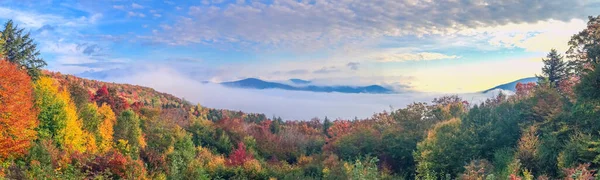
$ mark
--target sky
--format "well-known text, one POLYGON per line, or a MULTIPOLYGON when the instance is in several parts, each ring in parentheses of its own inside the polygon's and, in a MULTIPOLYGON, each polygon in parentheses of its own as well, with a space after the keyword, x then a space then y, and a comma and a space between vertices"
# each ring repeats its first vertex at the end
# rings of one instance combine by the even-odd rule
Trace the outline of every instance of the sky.
MULTIPOLYGON (((284 81, 291 78, 310 80, 318 84, 337 85, 383 85, 399 92, 434 94, 457 93, 465 94, 482 91, 494 86, 541 73, 542 59, 553 47, 564 53, 568 48, 567 43, 571 36, 585 28, 587 17, 600 12, 600 2, 596 0, 562 0, 540 1, 496 0, 303 0, 202 0, 186 1, 164 0, 108 0, 90 1, 68 0, 1 0, 0 5, 0 23, 11 19, 30 32, 37 44, 42 56, 48 63, 47 69, 96 79, 158 87, 171 84, 166 91, 175 94, 192 82, 221 82, 253 77, 271 81, 284 81), (172 84, 180 81, 161 77, 183 78, 187 84, 172 84)), ((183 93, 186 98, 199 98, 189 93, 183 93)), ((230 106, 243 106, 248 104, 238 103, 230 106)))
POLYGON ((188 1, 150 0, 56 1, 52 0, 26 1, 2 0, 0 4, 0 21, 11 19, 32 33, 50 70, 76 75, 81 74, 93 75, 118 71, 126 72, 140 65, 163 66, 173 68, 198 81, 222 82, 252 77, 275 81, 297 78, 338 85, 380 84, 394 87, 398 90, 425 92, 473 92, 540 73, 542 57, 553 47, 564 53, 570 36, 583 29, 588 16, 600 11, 600 3, 590 0, 519 1, 511 0, 443 0, 439 1, 423 0, 374 1, 352 0, 205 0, 188 1))

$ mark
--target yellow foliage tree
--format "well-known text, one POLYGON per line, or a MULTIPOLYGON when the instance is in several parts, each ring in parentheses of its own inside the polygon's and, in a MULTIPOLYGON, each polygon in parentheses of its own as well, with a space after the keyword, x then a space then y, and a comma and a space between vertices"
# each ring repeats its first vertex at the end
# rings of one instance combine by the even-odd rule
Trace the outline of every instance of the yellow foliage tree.
POLYGON ((84 130, 83 137, 84 141, 86 142, 85 145, 86 152, 92 153, 94 154, 98 152, 99 150, 98 146, 97 145, 97 141, 94 135, 88 132, 85 132, 84 130))
POLYGON ((42 77, 35 82, 36 105, 40 110, 38 117, 40 124, 38 128, 38 132, 41 138, 51 138, 59 145, 63 148, 69 148, 69 150, 75 150, 83 152, 87 149, 88 144, 86 141, 81 121, 78 117, 75 105, 71 100, 69 93, 65 90, 60 90, 58 82, 51 78, 47 77, 42 77))
POLYGON ((110 106, 106 104, 102 104, 102 106, 98 109, 98 113, 100 114, 101 119, 101 123, 98 129, 99 131, 98 147, 100 152, 106 152, 113 148, 113 137, 114 131, 113 126, 115 125, 116 121, 116 117, 110 106))
MULTIPOLYGON (((75 104, 71 101, 70 96, 68 92, 63 90, 59 93, 61 99, 66 103, 65 109, 64 107, 67 116, 66 121, 66 127, 62 130, 62 134, 64 134, 64 142, 66 146, 72 148, 77 151, 84 152, 89 142, 86 142, 85 136, 82 127, 83 126, 82 121, 78 118, 75 104)), ((90 133, 85 133, 88 134, 90 133)))

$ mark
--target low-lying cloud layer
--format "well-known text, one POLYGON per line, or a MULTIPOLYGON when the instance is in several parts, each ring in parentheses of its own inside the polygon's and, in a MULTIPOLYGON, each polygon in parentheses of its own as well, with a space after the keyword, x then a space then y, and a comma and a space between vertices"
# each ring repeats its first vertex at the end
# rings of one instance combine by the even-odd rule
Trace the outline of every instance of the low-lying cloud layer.
MULTIPOLYGON (((348 119, 369 117, 374 114, 391 108, 402 108, 413 102, 429 102, 434 98, 449 94, 417 93, 387 94, 354 94, 332 93, 320 93, 279 90, 259 90, 230 88, 215 84, 204 84, 180 74, 175 69, 152 67, 146 67, 125 77, 119 76, 108 77, 104 80, 122 83, 129 83, 146 86, 184 98, 193 103, 199 103, 205 107, 239 110, 246 112, 264 113, 268 116, 280 116, 287 120, 308 120, 314 117, 324 117, 348 119)), ((459 94, 463 99, 473 102, 479 102, 498 93, 498 90, 485 94, 477 93, 459 94)))

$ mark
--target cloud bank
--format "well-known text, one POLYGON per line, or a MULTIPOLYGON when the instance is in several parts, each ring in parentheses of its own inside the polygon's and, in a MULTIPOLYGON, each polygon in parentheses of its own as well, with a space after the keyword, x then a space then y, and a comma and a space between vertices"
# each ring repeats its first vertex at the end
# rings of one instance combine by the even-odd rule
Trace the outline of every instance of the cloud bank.
POLYGON ((219 6, 208 5, 188 7, 186 16, 181 16, 175 23, 164 26, 160 32, 156 32, 154 40, 174 45, 197 44, 239 43, 251 46, 262 45, 285 46, 313 48, 323 48, 345 43, 383 37, 441 35, 452 34, 465 30, 482 27, 492 27, 514 23, 532 23, 542 20, 554 19, 567 21, 573 18, 585 17, 586 0, 523 1, 500 0, 496 1, 486 1, 482 0, 466 1, 445 0, 441 1, 426 1, 404 0, 397 1, 377 0, 370 1, 356 0, 341 1, 335 0, 302 1, 288 0, 276 0, 268 3, 259 1, 233 3, 219 6))
MULTIPOLYGON (((428 93, 377 94, 354 94, 332 93, 319 93, 296 91, 274 90, 259 90, 228 88, 217 84, 204 84, 183 75, 172 69, 160 67, 143 67, 140 71, 134 72, 127 76, 119 76, 107 77, 103 80, 122 83, 129 83, 146 86, 184 98, 193 103, 199 103, 205 107, 239 110, 246 112, 264 113, 268 116, 280 116, 287 120, 308 120, 314 117, 324 117, 348 119, 369 117, 375 113, 394 108, 402 108, 413 102, 429 102, 434 98, 450 94, 428 93)), ((485 94, 475 93, 457 94, 466 100, 477 103, 495 95, 499 92, 495 91, 485 94)))

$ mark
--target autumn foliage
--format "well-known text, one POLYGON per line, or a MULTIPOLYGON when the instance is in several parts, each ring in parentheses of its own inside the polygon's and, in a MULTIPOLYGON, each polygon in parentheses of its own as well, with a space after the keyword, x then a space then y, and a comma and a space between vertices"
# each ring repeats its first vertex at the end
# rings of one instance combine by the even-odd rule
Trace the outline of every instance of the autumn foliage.
MULTIPOLYGON (((318 117, 309 120, 284 120, 280 117, 267 118, 264 114, 210 108, 191 104, 185 100, 141 86, 101 82, 58 73, 46 72, 32 83, 25 70, 0 59, 0 179, 379 179, 383 180, 392 179, 540 179, 597 179, 600 160, 600 68, 597 60, 584 62, 591 67, 582 69, 581 73, 571 73, 571 68, 543 68, 548 72, 535 83, 517 83, 515 95, 502 93, 483 101, 467 101, 456 95, 445 96, 429 102, 416 102, 399 109, 377 113, 370 117, 349 119, 335 117, 335 122, 326 117, 322 122, 318 117)), ((597 47, 600 37, 587 36, 571 45, 589 45, 597 47)), ((587 31, 600 32, 600 15, 589 22, 587 31)), ((582 46, 581 53, 600 55, 599 48, 589 51, 582 46)))
POLYGON ((244 143, 243 142, 239 142, 236 149, 233 151, 228 160, 226 164, 229 166, 241 166, 245 164, 248 161, 252 160, 253 158, 252 154, 249 154, 244 143))
POLYGON ((32 83, 26 71, 20 69, 15 65, 4 60, 0 60, 0 133, 0 160, 11 157, 19 156, 25 154, 30 146, 32 140, 36 138, 36 132, 34 129, 37 125, 37 112, 34 108, 34 103, 32 91, 32 83))

